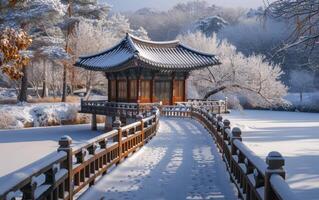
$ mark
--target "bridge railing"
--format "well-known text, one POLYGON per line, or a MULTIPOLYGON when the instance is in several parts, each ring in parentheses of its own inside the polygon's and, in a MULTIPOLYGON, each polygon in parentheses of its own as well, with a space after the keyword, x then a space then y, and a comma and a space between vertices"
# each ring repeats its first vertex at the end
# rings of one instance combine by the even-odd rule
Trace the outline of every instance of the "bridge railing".
POLYGON ((155 135, 159 125, 159 111, 153 110, 153 115, 145 118, 141 115, 138 116, 138 121, 132 124, 121 126, 121 122, 117 119, 113 124, 114 130, 101 135, 90 140, 85 143, 78 146, 72 146, 72 139, 68 136, 64 136, 60 139, 58 151, 53 153, 46 157, 18 171, 0 178, 0 200, 31 199, 31 200, 40 199, 60 199, 71 200, 82 191, 93 185, 97 179, 107 173, 109 168, 120 163, 124 159, 136 151, 151 139, 155 135))
POLYGON ((189 99, 185 102, 176 102, 175 104, 178 106, 193 107, 197 108, 201 108, 206 109, 214 113, 220 114, 223 113, 227 113, 228 111, 228 102, 226 97, 225 100, 211 100, 193 99, 189 99))
POLYGON ((235 127, 231 129, 230 122, 228 119, 223 120, 221 115, 218 116, 207 110, 199 107, 194 107, 170 106, 168 107, 163 107, 161 113, 163 116, 174 117, 191 117, 197 120, 205 126, 213 137, 225 163, 227 169, 229 173, 230 180, 234 183, 238 191, 238 195, 241 199, 250 200, 295 200, 296 198, 294 194, 285 180, 285 170, 283 169, 285 161, 281 154, 277 152, 270 152, 265 161, 258 156, 242 142, 241 131, 239 128, 235 127))
POLYGON ((134 117, 141 113, 146 115, 147 113, 151 113, 152 108, 155 106, 159 106, 159 103, 131 103, 113 102, 109 102, 105 100, 100 100, 84 101, 82 98, 81 103, 81 113, 86 113, 104 115, 117 116, 134 117))

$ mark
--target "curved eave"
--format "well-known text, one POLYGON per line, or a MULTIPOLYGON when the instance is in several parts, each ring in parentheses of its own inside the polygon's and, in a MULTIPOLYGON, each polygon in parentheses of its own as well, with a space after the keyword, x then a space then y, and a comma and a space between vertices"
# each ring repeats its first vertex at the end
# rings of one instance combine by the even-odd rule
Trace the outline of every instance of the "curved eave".
POLYGON ((83 68, 89 70, 95 71, 110 72, 115 72, 124 70, 128 68, 131 68, 135 66, 132 62, 134 61, 135 55, 133 55, 124 61, 119 63, 115 65, 109 66, 95 66, 83 64, 81 62, 83 61, 78 61, 73 65, 75 66, 83 68), (131 63, 133 64, 131 65, 130 65, 131 63))
POLYGON ((190 71, 212 66, 221 64, 217 56, 208 54, 200 54, 199 52, 195 52, 196 56, 193 57, 193 63, 160 63, 149 59, 140 55, 138 56, 138 60, 149 65, 149 68, 158 69, 168 70, 173 71, 190 71))
POLYGON ((125 43, 126 39, 125 37, 124 39, 123 39, 117 43, 117 44, 110 48, 105 50, 98 53, 96 53, 89 55, 83 55, 79 56, 79 59, 85 59, 99 56, 103 54, 106 54, 111 51, 117 48, 123 44, 124 41, 125 43))

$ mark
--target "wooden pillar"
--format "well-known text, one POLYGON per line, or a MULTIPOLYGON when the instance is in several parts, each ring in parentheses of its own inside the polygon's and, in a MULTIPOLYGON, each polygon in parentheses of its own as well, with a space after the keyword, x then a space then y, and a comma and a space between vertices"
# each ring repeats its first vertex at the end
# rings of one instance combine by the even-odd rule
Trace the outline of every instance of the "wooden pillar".
POLYGON ((108 101, 110 102, 112 99, 112 95, 111 97, 112 91, 111 84, 112 86, 111 81, 108 77, 108 101))
POLYGON ((170 104, 173 105, 174 103, 174 94, 175 80, 175 73, 172 74, 171 87, 171 97, 170 104))
POLYGON ((183 93, 184 97, 183 95, 183 101, 187 101, 187 91, 186 86, 187 88, 187 84, 186 80, 187 82, 187 77, 185 77, 183 83, 184 89, 183 87, 184 91, 183 93))
POLYGON ((142 76, 138 75, 137 80, 137 103, 140 103, 141 99, 141 77, 142 76))
POLYGON ((118 77, 116 77, 116 102, 120 101, 119 100, 119 90, 118 77))
POLYGON ((96 131, 97 129, 97 119, 96 114, 92 114, 91 126, 91 130, 96 131))
POLYGON ((154 96, 155 98, 154 93, 155 89, 154 91, 155 83, 155 75, 152 75, 152 78, 150 88, 151 92, 150 90, 151 94, 150 92, 151 96, 151 103, 153 103, 155 99, 154 96))
POLYGON ((127 85, 127 97, 126 95, 127 102, 131 102, 131 98, 129 97, 131 97, 130 84, 129 77, 126 77, 127 85))

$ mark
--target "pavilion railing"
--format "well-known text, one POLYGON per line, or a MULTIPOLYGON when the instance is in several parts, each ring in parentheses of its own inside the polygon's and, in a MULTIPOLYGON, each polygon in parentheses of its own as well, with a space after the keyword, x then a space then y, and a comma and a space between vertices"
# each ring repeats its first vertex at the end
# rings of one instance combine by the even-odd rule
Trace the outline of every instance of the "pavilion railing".
POLYGON ((97 100, 87 101, 81 100, 81 113, 86 113, 103 115, 118 116, 132 117, 133 118, 139 114, 147 115, 147 113, 151 113, 152 108, 155 106, 159 106, 159 103, 131 103, 113 102, 109 102, 105 100, 97 100))
POLYGON ((0 178, 0 200, 7 200, 26 199, 30 200, 47 199, 61 199, 70 200, 88 188, 87 186, 92 186, 98 178, 106 174, 109 168, 120 163, 124 159, 128 157, 130 153, 134 153, 152 138, 155 136, 159 126, 159 111, 153 110, 153 115, 145 118, 141 115, 138 116, 138 121, 132 124, 122 126, 118 118, 113 124, 114 130, 101 135, 88 141, 84 144, 77 146, 72 146, 72 139, 68 136, 62 137, 59 142, 59 147, 57 151, 42 159, 18 171, 0 178))
POLYGON ((229 173, 230 179, 234 184, 238 191, 238 197, 247 200, 295 200, 297 199, 285 180, 285 171, 283 168, 285 161, 279 152, 270 152, 266 158, 266 162, 263 160, 252 151, 242 142, 241 131, 239 128, 235 127, 231 129, 229 120, 226 119, 223 121, 222 117, 199 107, 167 106, 162 108, 161 113, 163 116, 172 117, 190 117, 195 119, 204 125, 213 137, 225 163, 227 169, 229 173))
POLYGON ((198 108, 203 108, 208 110, 214 113, 220 114, 223 113, 227 113, 228 111, 228 102, 226 97, 225 100, 212 100, 194 99, 189 99, 185 102, 176 102, 175 104, 179 106, 193 107, 198 108))

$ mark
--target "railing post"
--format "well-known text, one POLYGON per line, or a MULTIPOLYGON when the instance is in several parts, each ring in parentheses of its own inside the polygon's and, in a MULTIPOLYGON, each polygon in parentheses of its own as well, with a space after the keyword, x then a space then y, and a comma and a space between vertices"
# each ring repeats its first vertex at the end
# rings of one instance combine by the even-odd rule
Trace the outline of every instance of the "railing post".
POLYGON ((222 133, 223 138, 223 142, 225 140, 227 140, 227 134, 225 130, 228 129, 230 129, 230 121, 227 119, 226 118, 223 122, 224 125, 222 133))
POLYGON ((232 130, 232 135, 230 139, 231 150, 229 163, 230 165, 230 170, 233 175, 235 171, 234 166, 236 165, 233 163, 234 161, 232 157, 232 156, 237 154, 236 150, 237 150, 234 144, 235 139, 236 140, 238 140, 242 141, 241 135, 241 131, 240 128, 236 127, 235 126, 232 130))
MULTIPOLYGON (((21 191, 23 195, 22 194, 22 199, 24 199, 35 200, 34 193, 34 192, 36 188, 37 187, 36 182, 31 182, 28 184, 22 188, 21 187, 21 191)), ((8 196, 10 195, 7 195, 6 199, 8 199, 8 196)))
POLYGON ((119 160, 117 164, 119 164, 121 162, 122 156, 122 133, 121 122, 119 118, 120 117, 116 117, 116 118, 112 125, 113 126, 113 130, 117 130, 118 131, 118 135, 117 135, 116 139, 118 143, 118 150, 119 156, 119 160))
POLYGON ((232 135, 230 139, 231 149, 231 153, 232 155, 236 155, 236 149, 234 145, 234 141, 237 140, 242 141, 241 132, 240 128, 236 127, 235 126, 232 130, 232 135))
POLYGON ((219 124, 221 121, 222 123, 223 117, 219 115, 218 117, 217 115, 217 131, 221 131, 221 128, 219 124))
POLYGON ((157 120, 157 108, 155 107, 153 107, 151 111, 152 115, 155 115, 155 123, 157 120))
POLYGON ((144 115, 140 114, 136 116, 137 120, 140 121, 141 125, 141 129, 142 141, 142 145, 144 145, 145 141, 144 127, 143 116, 144 115))
POLYGON ((68 181, 65 187, 66 191, 68 191, 69 195, 69 198, 67 199, 72 200, 73 198, 73 167, 72 156, 73 158, 72 152, 72 148, 71 146, 72 142, 72 138, 66 135, 67 136, 62 136, 59 141, 59 145, 58 152, 61 151, 63 151, 67 153, 67 159, 65 163, 64 162, 62 167, 63 167, 68 170, 68 181))
POLYGON ((266 200, 270 200, 274 199, 274 192, 271 186, 270 179, 272 175, 277 174, 281 176, 285 179, 285 175, 286 175, 285 171, 283 168, 285 161, 283 157, 279 152, 274 151, 269 153, 266 159, 266 162, 268 166, 265 173, 265 177, 264 190, 265 188, 264 196, 265 194, 264 199, 266 200))

